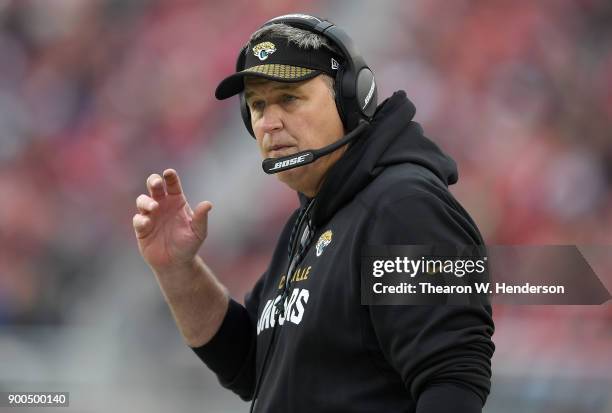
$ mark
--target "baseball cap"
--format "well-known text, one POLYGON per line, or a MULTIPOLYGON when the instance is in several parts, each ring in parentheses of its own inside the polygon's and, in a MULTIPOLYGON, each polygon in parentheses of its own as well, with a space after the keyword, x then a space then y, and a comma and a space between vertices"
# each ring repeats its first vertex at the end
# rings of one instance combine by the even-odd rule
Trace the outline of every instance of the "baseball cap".
POLYGON ((324 46, 317 49, 303 49, 291 42, 285 37, 273 36, 261 36, 263 37, 250 43, 244 52, 246 52, 244 69, 233 74, 222 80, 216 89, 215 94, 216 98, 220 100, 226 99, 244 90, 244 77, 258 77, 281 82, 298 82, 312 78, 322 73, 335 77, 342 58, 324 46))

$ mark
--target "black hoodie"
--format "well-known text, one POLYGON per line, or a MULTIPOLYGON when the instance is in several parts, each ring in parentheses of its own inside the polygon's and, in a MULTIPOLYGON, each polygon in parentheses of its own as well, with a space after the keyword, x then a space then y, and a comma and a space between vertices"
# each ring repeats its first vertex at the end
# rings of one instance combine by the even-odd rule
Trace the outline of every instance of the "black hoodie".
POLYGON ((268 269, 245 300, 245 307, 232 300, 220 329, 210 342, 193 350, 217 375, 222 385, 248 401, 256 394, 255 412, 478 412, 486 400, 490 387, 493 324, 490 307, 430 306, 367 306, 361 304, 360 279, 361 248, 366 245, 436 244, 479 245, 483 242, 476 225, 447 189, 458 180, 455 162, 424 136, 420 125, 412 121, 416 109, 401 90, 381 104, 369 128, 330 170, 320 191, 312 201, 300 194, 301 208, 293 213, 282 232, 268 269), (298 261, 290 285, 285 289, 285 278, 290 262, 287 250, 294 244, 291 254, 298 261), (276 320, 274 315, 275 303, 284 303, 285 315, 276 320))

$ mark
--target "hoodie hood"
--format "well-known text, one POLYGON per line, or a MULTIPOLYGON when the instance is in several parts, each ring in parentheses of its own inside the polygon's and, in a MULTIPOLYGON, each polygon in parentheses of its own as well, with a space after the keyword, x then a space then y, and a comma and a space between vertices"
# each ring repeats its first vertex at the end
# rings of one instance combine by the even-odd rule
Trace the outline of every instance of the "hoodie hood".
MULTIPOLYGON (((331 168, 315 200, 311 217, 313 224, 318 227, 329 219, 338 210, 348 202, 387 167, 398 163, 413 163, 429 169, 448 186, 457 182, 458 175, 455 161, 440 150, 436 144, 424 136, 422 127, 412 120, 416 111, 414 104, 407 98, 404 91, 398 91, 380 104, 368 129, 352 144, 341 158, 331 168)), ((308 199, 300 193, 300 200, 303 205, 308 199)))

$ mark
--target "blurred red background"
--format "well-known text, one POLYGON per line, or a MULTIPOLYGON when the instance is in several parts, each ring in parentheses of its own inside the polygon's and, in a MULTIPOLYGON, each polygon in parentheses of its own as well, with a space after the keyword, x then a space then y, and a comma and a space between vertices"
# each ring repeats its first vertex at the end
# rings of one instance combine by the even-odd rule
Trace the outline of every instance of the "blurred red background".
MULTIPOLYGON (((220 387, 180 341, 154 279, 138 254, 130 222, 147 175, 173 166, 181 175, 190 201, 212 200, 209 236, 201 253, 239 300, 264 270, 280 229, 298 201, 295 194, 261 171, 258 150, 241 123, 237 101, 216 102, 213 91, 220 79, 233 70, 237 51, 260 24, 276 15, 302 10, 329 18, 351 33, 378 78, 380 100, 403 88, 418 107, 416 117, 430 137, 458 162, 460 181, 451 190, 473 216, 488 244, 612 244, 612 3, 604 0, 531 1, 326 1, 64 0, 0 1, 0 305, 0 391, 46 388, 73 392, 72 402, 82 411, 164 410, 179 406, 186 411, 245 411, 246 406, 220 387), (227 170, 223 164, 231 153, 242 166, 227 170)), ((597 307, 543 307, 495 306, 496 324, 493 390, 486 412, 612 412, 612 309, 609 304, 597 307)))

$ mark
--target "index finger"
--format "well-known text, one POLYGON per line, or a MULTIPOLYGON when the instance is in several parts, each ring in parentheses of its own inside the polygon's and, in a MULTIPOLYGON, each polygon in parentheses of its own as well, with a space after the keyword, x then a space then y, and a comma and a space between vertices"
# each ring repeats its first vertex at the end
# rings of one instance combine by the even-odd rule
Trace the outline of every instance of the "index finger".
POLYGON ((179 177, 177 173, 174 169, 166 169, 163 173, 164 181, 165 179, 167 193, 170 195, 179 195, 183 193, 179 177))

